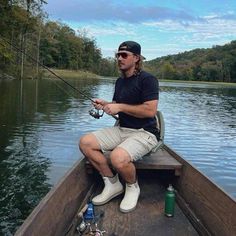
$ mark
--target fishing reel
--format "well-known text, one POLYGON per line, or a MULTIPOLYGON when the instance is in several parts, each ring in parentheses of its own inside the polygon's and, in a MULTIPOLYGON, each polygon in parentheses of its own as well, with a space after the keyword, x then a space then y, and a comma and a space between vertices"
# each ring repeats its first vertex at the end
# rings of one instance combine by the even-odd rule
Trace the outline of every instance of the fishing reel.
POLYGON ((100 110, 96 109, 92 108, 94 109, 89 110, 89 114, 96 119, 100 119, 103 115, 104 113, 103 109, 101 113, 100 110))

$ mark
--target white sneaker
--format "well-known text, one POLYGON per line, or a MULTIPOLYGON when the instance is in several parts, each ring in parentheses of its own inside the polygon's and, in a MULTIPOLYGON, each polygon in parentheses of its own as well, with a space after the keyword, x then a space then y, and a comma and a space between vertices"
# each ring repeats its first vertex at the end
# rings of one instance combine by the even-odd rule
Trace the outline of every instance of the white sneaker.
POLYGON ((92 199, 92 203, 95 205, 102 205, 106 203, 112 199, 113 198, 123 193, 123 185, 119 182, 118 174, 114 177, 112 177, 116 179, 114 179, 107 177, 103 177, 103 180, 105 185, 103 190, 102 193, 96 196, 92 199))
POLYGON ((126 183, 126 188, 125 195, 120 205, 120 211, 124 213, 127 213, 135 209, 137 204, 140 193, 140 189, 138 184, 137 182, 133 184, 126 183))

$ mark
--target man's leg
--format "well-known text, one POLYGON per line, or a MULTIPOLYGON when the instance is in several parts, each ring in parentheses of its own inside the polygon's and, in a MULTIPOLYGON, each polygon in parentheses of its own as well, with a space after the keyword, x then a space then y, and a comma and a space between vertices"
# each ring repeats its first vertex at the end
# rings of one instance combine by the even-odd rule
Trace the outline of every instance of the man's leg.
POLYGON ((118 175, 114 176, 109 166, 108 162, 106 158, 101 151, 100 145, 98 142, 97 138, 92 134, 87 134, 80 139, 80 143, 79 145, 82 152, 88 159, 95 168, 99 171, 102 176, 104 183, 104 187, 102 192, 98 195, 93 198, 92 201, 94 205, 102 205, 106 203, 123 192, 123 187, 119 180, 118 175))
POLYGON ((111 164, 127 183, 135 183, 136 181, 136 169, 133 163, 132 161, 131 163, 131 158, 128 152, 122 148, 118 147, 111 152, 110 156, 111 164))
POLYGON ((123 137, 124 141, 116 148, 112 151, 111 156, 111 162, 114 167, 118 172, 123 177, 126 182, 126 186, 125 195, 120 205, 120 210, 123 212, 128 212, 132 211, 136 207, 140 193, 140 189, 137 181, 136 174, 136 170, 133 162, 136 161, 152 150, 158 143, 156 138, 154 135, 143 130, 132 130, 123 128, 121 136, 123 137))
POLYGON ((100 149, 100 146, 96 138, 93 134, 85 134, 80 140, 79 146, 81 151, 90 162, 99 172, 102 176, 111 177, 113 177, 113 174, 108 164, 108 162, 106 158, 103 154, 100 149))
POLYGON ((127 151, 122 148, 118 147, 112 151, 110 158, 111 158, 111 162, 113 166, 122 177, 125 180, 126 184, 125 195, 120 205, 120 211, 126 213, 127 213, 135 209, 137 204, 140 193, 140 189, 136 178, 136 169, 134 165, 131 161, 131 157, 127 151))

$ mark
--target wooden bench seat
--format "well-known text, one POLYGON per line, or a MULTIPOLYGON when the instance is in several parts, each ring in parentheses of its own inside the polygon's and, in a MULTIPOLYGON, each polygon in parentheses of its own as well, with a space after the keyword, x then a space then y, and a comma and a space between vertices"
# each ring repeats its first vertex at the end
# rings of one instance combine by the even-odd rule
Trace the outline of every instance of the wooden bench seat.
MULTIPOLYGON (((155 152, 149 154, 145 156, 140 160, 134 163, 137 169, 144 169, 167 170, 174 170, 176 176, 179 176, 181 173, 182 164, 179 162, 174 158, 162 147, 155 152)), ((91 173, 91 168, 92 166, 87 160, 86 165, 88 169, 90 169, 89 173, 90 171, 91 173)), ((105 157, 106 155, 108 157, 110 152, 105 153, 105 157)))
POLYGON ((160 148, 155 152, 145 156, 140 160, 136 162, 135 163, 136 168, 139 169, 149 169, 164 170, 162 169, 169 170, 175 170, 175 175, 178 176, 179 176, 181 172, 182 164, 179 162, 168 153, 164 148, 160 148))

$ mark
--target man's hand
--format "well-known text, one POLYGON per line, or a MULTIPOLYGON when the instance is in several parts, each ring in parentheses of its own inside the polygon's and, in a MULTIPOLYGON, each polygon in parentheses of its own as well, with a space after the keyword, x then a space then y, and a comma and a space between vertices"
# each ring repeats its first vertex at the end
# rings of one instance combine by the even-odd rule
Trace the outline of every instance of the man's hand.
POLYGON ((93 105, 94 107, 99 110, 103 110, 104 106, 108 104, 109 102, 106 101, 101 99, 94 99, 93 102, 94 100, 93 105))
POLYGON ((112 103, 108 104, 103 107, 104 112, 108 114, 109 115, 116 115, 119 111, 120 113, 120 104, 112 103))

